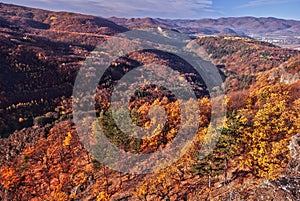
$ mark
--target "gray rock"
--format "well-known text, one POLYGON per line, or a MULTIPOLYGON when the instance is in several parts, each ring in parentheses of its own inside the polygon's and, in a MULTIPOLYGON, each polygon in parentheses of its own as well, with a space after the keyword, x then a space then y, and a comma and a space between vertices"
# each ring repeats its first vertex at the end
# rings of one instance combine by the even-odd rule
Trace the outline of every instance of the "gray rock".
POLYGON ((300 173, 300 133, 292 137, 291 141, 289 146, 291 159, 289 163, 289 168, 290 168, 292 172, 297 174, 300 173))

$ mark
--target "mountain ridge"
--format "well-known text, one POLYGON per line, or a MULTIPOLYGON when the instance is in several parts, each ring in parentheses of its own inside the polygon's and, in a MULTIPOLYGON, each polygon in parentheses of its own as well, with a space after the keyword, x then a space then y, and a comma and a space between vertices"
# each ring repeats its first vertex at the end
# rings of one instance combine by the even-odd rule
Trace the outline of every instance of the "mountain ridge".
MULTIPOLYGON (((7 15, 2 16, 4 12, 14 14, 16 11, 24 9, 27 13, 23 12, 21 16, 17 15, 15 17, 23 17, 28 18, 26 24, 38 28, 47 30, 55 28, 62 29, 65 31, 74 30, 74 26, 82 24, 86 25, 85 29, 90 30, 95 34, 94 27, 103 23, 109 27, 113 27, 121 32, 126 31, 124 27, 133 29, 137 28, 154 27, 161 27, 176 30, 182 33, 199 36, 214 35, 232 35, 236 36, 249 37, 270 42, 280 46, 296 49, 300 49, 300 21, 291 19, 282 19, 274 17, 254 17, 250 16, 234 17, 207 18, 199 19, 167 19, 146 17, 144 18, 122 18, 114 17, 106 18, 99 16, 97 16, 78 14, 62 11, 50 11, 9 4, 0 3, 1 10, 0 13, 0 22, 3 27, 22 25, 23 21, 21 20, 7 21, 7 15), (82 21, 75 21, 71 24, 65 24, 62 22, 51 25, 49 23, 49 15, 53 15, 52 20, 57 16, 61 16, 70 15, 70 17, 79 16, 84 17, 86 19, 82 21), (34 11, 39 11, 39 16, 34 16, 34 11), (86 23, 87 20, 89 24, 86 23)), ((107 33, 112 36, 115 32, 108 28, 103 28, 97 32, 100 33, 107 33)))
POLYGON ((175 20, 156 18, 119 18, 113 17, 109 19, 122 26, 130 28, 139 28, 147 26, 154 27, 161 26, 170 29, 175 29, 183 33, 199 36, 212 35, 232 35, 246 37, 250 37, 256 39, 268 41, 284 47, 300 48, 300 41, 299 37, 300 29, 300 21, 294 20, 288 20, 271 17, 264 17, 258 18, 249 16, 247 17, 232 17, 212 19, 208 18, 195 20, 180 20, 182 19, 175 20))

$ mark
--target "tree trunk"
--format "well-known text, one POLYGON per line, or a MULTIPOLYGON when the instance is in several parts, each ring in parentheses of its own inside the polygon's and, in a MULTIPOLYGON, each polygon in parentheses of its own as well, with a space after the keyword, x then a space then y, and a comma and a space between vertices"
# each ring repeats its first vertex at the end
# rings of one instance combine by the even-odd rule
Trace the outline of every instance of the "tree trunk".
POLYGON ((228 169, 228 160, 226 157, 224 160, 225 165, 224 170, 224 185, 228 184, 227 183, 227 179, 228 169))

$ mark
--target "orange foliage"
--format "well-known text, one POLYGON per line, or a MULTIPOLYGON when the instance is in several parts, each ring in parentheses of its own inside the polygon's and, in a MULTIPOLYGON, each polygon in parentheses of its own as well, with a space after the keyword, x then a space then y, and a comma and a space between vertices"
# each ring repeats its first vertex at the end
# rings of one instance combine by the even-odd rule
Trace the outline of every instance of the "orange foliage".
POLYGON ((20 180, 20 178, 17 171, 11 167, 3 166, 0 170, 0 182, 3 187, 9 190, 10 190, 16 186, 17 186, 20 180))

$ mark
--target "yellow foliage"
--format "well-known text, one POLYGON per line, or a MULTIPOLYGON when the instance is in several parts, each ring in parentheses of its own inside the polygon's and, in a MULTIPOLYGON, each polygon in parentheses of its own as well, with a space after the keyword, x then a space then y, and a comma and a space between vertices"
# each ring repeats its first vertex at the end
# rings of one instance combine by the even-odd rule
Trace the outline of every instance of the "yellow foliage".
POLYGON ((240 119, 244 123, 248 122, 248 126, 242 129, 243 137, 243 141, 247 148, 246 156, 242 162, 255 172, 256 175, 269 179, 275 179, 282 171, 286 166, 290 158, 288 146, 290 141, 290 138, 298 132, 295 123, 295 119, 299 114, 288 104, 289 100, 288 89, 283 86, 268 86, 253 92, 250 96, 250 100, 247 109, 241 110, 238 112, 243 115, 240 119))
POLYGON ((57 18, 58 17, 52 16, 50 17, 50 21, 55 21, 57 18))
POLYGON ((65 147, 70 146, 71 141, 72 137, 72 133, 70 132, 68 132, 68 134, 64 140, 63 142, 63 146, 65 147))
POLYGON ((66 195, 68 194, 62 191, 61 190, 62 185, 60 184, 51 192, 51 196, 50 201, 69 201, 70 199, 68 195, 66 195))
POLYGON ((51 192, 51 197, 50 201, 66 201, 71 200, 67 197, 69 196, 64 192, 51 192))
POLYGON ((77 174, 76 175, 74 178, 73 182, 75 185, 79 185, 85 183, 87 180, 87 174, 86 176, 85 172, 81 172, 77 174))
POLYGON ((172 165, 165 169, 155 173, 149 178, 142 183, 136 190, 135 194, 139 197, 143 197, 145 199, 146 195, 151 194, 155 194, 159 196, 166 195, 168 195, 171 191, 175 189, 179 190, 180 186, 180 182, 182 181, 183 172, 182 169, 183 167, 181 166, 183 162, 179 163, 173 164, 172 165))
POLYGON ((109 201, 110 199, 110 195, 108 193, 104 192, 100 192, 98 196, 97 197, 97 201, 109 201))

